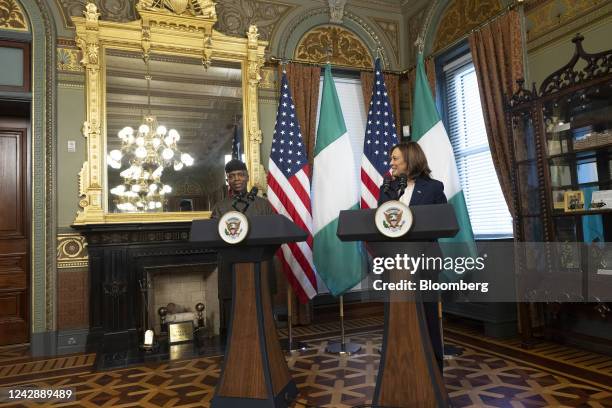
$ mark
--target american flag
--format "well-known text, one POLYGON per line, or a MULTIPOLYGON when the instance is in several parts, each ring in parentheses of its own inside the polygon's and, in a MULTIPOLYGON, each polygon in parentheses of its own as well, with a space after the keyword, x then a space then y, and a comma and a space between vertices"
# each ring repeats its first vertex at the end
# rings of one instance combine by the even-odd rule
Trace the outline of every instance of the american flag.
POLYGON ((234 125, 234 133, 232 141, 232 159, 235 159, 242 160, 241 147, 239 131, 239 129, 238 124, 234 125))
POLYGON ((269 163, 268 184, 267 195, 269 201, 276 212, 286 216, 308 233, 307 241, 282 245, 278 255, 282 262, 286 276, 300 301, 304 303, 315 296, 317 292, 317 286, 312 251, 312 216, 310 190, 310 169, 294 105, 286 77, 286 73, 282 72, 281 93, 273 138, 269 163))
POLYGON ((375 64, 375 74, 372 95, 369 107, 361 168, 361 208, 376 208, 380 192, 379 188, 383 181, 384 175, 390 172, 389 149, 398 142, 394 117, 388 96, 380 64, 381 59, 377 58, 375 64))

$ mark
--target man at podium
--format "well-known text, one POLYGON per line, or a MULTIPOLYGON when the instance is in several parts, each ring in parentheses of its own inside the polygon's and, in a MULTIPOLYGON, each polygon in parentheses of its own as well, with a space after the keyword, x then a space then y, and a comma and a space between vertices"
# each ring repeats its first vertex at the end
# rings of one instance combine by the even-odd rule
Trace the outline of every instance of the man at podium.
POLYGON ((230 188, 230 193, 228 197, 216 203, 213 208, 211 218, 218 219, 224 214, 230 211, 237 211, 244 212, 246 216, 263 215, 271 215, 275 213, 273 209, 267 200, 257 196, 257 189, 255 188, 247 193, 247 186, 249 179, 247 168, 245 163, 237 159, 231 159, 225 166, 225 171, 228 184, 230 188))
MULTIPOLYGON (((392 147, 390 151, 391 171, 391 178, 386 177, 380 189, 379 205, 391 200, 399 200, 408 206, 434 204, 443 204, 447 202, 443 183, 430 177, 431 172, 424 152, 416 142, 403 142, 392 147)), ((444 354, 442 341, 441 330, 438 313, 438 304, 434 302, 423 302, 429 335, 439 368, 443 369, 444 354)), ((428 276, 427 278, 437 281, 437 276, 428 276)))
MULTIPOLYGON (((225 165, 225 171, 227 180, 230 190, 229 196, 215 204, 213 208, 211 218, 218 219, 226 213, 230 211, 239 211, 248 216, 265 215, 271 215, 275 213, 268 200, 257 196, 257 189, 253 188, 251 192, 247 192, 247 187, 249 179, 247 168, 245 163, 237 159, 233 159, 225 165)), ((226 263, 219 263, 218 272, 219 270, 218 286, 220 306, 220 334, 224 337, 227 333, 232 302, 232 276, 230 265, 226 263)), ((273 269, 271 269, 269 275, 270 284, 273 290, 275 285, 273 269)))

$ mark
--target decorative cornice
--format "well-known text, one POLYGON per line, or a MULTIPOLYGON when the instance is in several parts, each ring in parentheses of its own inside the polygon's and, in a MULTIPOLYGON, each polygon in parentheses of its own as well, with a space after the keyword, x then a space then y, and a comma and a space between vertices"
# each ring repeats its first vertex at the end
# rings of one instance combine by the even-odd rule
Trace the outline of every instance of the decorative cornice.
POLYGON ((295 60, 316 63, 325 63, 328 59, 334 65, 347 66, 365 68, 371 68, 373 64, 372 59, 368 49, 358 36, 351 31, 340 26, 334 25, 325 25, 316 27, 303 35, 299 42, 294 55, 295 60), (331 56, 328 57, 327 50, 331 46, 331 56))
POLYGON ((27 17, 20 3, 16 0, 0 0, 0 29, 7 30, 25 32, 30 31, 27 17))

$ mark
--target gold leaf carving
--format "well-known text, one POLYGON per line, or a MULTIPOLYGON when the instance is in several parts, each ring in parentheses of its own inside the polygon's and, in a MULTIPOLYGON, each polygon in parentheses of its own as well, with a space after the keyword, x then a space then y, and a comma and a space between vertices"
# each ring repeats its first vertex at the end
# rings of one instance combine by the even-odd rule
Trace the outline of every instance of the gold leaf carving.
POLYGON ((58 47, 57 50, 57 67, 58 71, 73 72, 83 72, 83 67, 80 63, 81 56, 79 50, 72 48, 68 48, 58 47))
POLYGON ((28 23, 21 5, 15 0, 0 0, 0 28, 9 30, 22 31, 29 31, 28 23))
POLYGON ((499 0, 454 0, 446 9, 439 23, 434 43, 433 50, 439 50, 445 47, 485 21, 491 18, 501 11, 502 7, 499 0))
POLYGON ((79 234, 72 234, 58 234, 57 239, 57 264, 58 268, 88 267, 88 260, 87 243, 84 237, 79 234))
POLYGON ((271 90, 276 89, 275 72, 275 70, 271 68, 265 68, 261 70, 261 79, 259 83, 259 87, 262 89, 269 89, 271 90))
POLYGON ((140 0, 137 5, 137 9, 142 9, 154 11, 160 11, 171 12, 178 15, 199 16, 206 18, 215 19, 216 17, 216 10, 214 1, 210 0, 140 0))
POLYGON ((331 56, 328 58, 333 65, 347 66, 365 68, 371 68, 373 64, 372 58, 367 48, 361 40, 352 32, 342 27, 331 25, 317 27, 306 33, 300 40, 295 53, 295 59, 301 61, 317 63, 325 63, 328 59, 327 50, 331 48, 331 56))

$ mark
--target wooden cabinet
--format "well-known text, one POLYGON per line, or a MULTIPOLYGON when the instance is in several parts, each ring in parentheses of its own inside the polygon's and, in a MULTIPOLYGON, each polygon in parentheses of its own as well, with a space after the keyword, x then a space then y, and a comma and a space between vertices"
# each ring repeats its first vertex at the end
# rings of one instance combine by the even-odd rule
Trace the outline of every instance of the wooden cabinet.
POLYGON ((515 221, 515 233, 520 242, 555 242, 558 251, 542 254, 550 277, 568 276, 579 284, 572 296, 573 302, 548 302, 541 308, 544 334, 568 342, 579 343, 604 352, 611 352, 612 318, 608 302, 612 288, 612 276, 605 273, 606 268, 612 272, 612 265, 606 265, 606 253, 612 245, 612 204, 591 203, 594 191, 612 190, 612 50, 595 54, 586 53, 582 47, 583 36, 578 35, 572 40, 575 45, 575 53, 569 62, 546 78, 537 90, 535 84, 530 91, 523 87, 511 98, 508 109, 508 125, 512 135, 513 171, 517 213, 515 221), (601 251, 595 263, 592 256, 594 252, 601 251))

